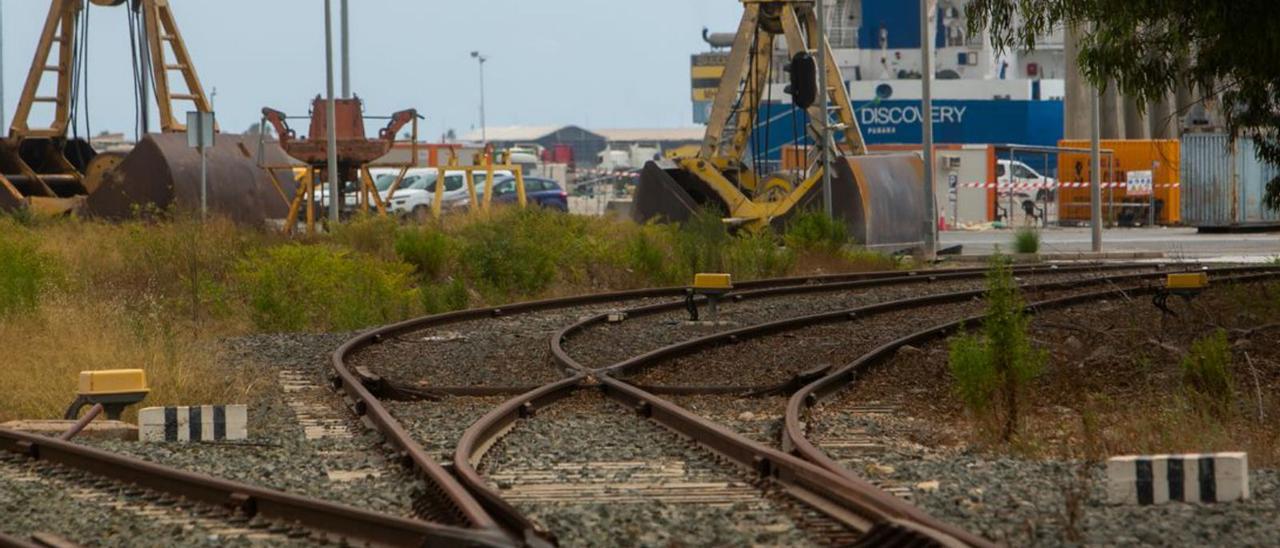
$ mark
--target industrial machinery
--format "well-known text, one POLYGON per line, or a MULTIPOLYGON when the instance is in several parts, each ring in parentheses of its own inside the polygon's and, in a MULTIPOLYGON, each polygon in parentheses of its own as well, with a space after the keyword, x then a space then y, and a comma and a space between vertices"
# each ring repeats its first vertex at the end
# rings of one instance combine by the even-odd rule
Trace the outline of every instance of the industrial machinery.
MULTIPOLYGON (((212 111, 167 0, 52 0, 7 137, 0 138, 0 209, 26 208, 50 214, 83 211, 107 217, 129 217, 142 208, 194 208, 199 202, 199 154, 186 145, 185 126, 178 120, 183 110, 208 112, 212 111), (86 138, 88 132, 88 83, 83 77, 87 55, 88 10, 95 6, 122 6, 128 8, 139 133, 145 136, 129 154, 98 154, 79 132, 78 116, 84 113, 86 138), (152 88, 158 109, 160 134, 149 135, 148 92, 152 88), (49 114, 49 125, 36 125, 32 119, 49 114), (54 85, 41 86, 52 73, 54 85)), ((283 215, 284 207, 271 199, 266 173, 258 169, 242 137, 223 134, 208 152, 209 208, 243 222, 256 222, 283 215)), ((271 153, 283 159, 278 148, 271 153)))
POLYGON ((715 96, 704 140, 696 155, 646 163, 634 198, 633 217, 642 222, 657 218, 681 223, 702 207, 718 207, 731 225, 750 229, 785 222, 795 212, 821 205, 824 166, 820 160, 823 149, 831 151, 831 193, 834 215, 845 222, 851 236, 866 246, 902 249, 921 244, 929 217, 924 214, 924 179, 922 158, 916 154, 868 155, 843 79, 825 37, 819 34, 813 0, 743 0, 744 13, 715 96), (773 78, 775 40, 780 36, 785 39, 794 108, 803 109, 808 116, 806 135, 814 135, 802 170, 765 173, 765 157, 778 146, 767 139, 769 119, 761 120, 761 107, 773 78), (817 70, 825 70, 830 105, 817 104, 817 70), (818 47, 826 48, 826 67, 817 67, 814 59, 818 47), (831 141, 822 140, 824 124, 831 128, 831 141))
MULTIPOLYGON (((386 214, 386 206, 369 173, 371 163, 387 154, 394 147, 398 131, 412 123, 410 161, 401 165, 383 165, 378 167, 397 167, 401 169, 386 196, 392 196, 418 157, 417 148, 418 112, 413 109, 402 110, 390 116, 387 126, 379 131, 378 139, 366 138, 362 100, 357 98, 335 99, 335 126, 338 181, 356 182, 354 207, 369 212, 371 204, 379 214, 386 214)), ((284 227, 286 233, 292 232, 304 208, 308 235, 315 232, 315 205, 328 194, 316 191, 328 178, 328 134, 327 101, 318 95, 312 102, 309 133, 306 139, 299 138, 294 130, 289 127, 287 114, 270 108, 263 108, 263 125, 272 124, 279 138, 279 144, 288 155, 307 166, 307 175, 299 179, 300 183, 292 198, 285 198, 289 205, 284 227)), ((275 169, 289 169, 291 165, 265 165, 282 199, 288 195, 275 174, 275 169)), ((346 210, 345 189, 340 188, 335 198, 346 210)))

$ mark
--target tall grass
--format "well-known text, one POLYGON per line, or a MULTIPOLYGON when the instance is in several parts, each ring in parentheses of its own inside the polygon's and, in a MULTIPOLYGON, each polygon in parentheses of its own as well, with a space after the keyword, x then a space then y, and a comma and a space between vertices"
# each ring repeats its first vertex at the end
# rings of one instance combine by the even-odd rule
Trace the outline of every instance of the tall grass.
POLYGON ((1235 397, 1235 381, 1231 370, 1232 362, 1232 354, 1226 331, 1219 329, 1208 335, 1195 341, 1186 357, 1182 359, 1180 366, 1184 388, 1192 404, 1201 411, 1218 415, 1223 415, 1230 411, 1235 397))
POLYGON ((0 225, 0 318, 29 312, 37 306, 42 290, 51 280, 53 269, 48 256, 37 249, 33 237, 17 227, 0 225))

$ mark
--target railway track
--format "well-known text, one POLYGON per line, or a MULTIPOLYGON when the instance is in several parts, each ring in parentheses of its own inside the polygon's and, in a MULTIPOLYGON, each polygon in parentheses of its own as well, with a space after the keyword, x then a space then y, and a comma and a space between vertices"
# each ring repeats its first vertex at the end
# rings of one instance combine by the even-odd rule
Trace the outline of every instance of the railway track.
MULTIPOLYGON (((484 509, 498 527, 523 542, 538 543, 554 538, 548 530, 519 510, 500 491, 520 474, 491 469, 488 457, 526 422, 548 412, 557 412, 555 401, 581 399, 580 391, 601 391, 626 407, 624 411, 655 420, 689 439, 696 439, 716 455, 792 491, 792 501, 829 498, 813 506, 837 515, 859 505, 872 508, 873 519, 848 519, 843 527, 867 532, 877 524, 928 523, 927 518, 883 493, 859 496, 868 486, 847 474, 790 457, 791 443, 782 433, 789 393, 839 368, 837 363, 759 382, 693 386, 684 379, 648 387, 680 401, 678 406, 613 377, 642 363, 653 364, 691 348, 721 344, 715 339, 735 345, 754 337, 761 324, 714 325, 711 335, 685 330, 668 349, 654 343, 639 347, 620 342, 613 356, 597 357, 589 367, 569 357, 561 343, 589 332, 594 325, 616 326, 647 317, 659 326, 683 307, 681 290, 666 289, 603 295, 468 311, 411 321, 367 333, 347 343, 333 355, 337 381, 368 412, 385 416, 372 418, 408 461, 441 459, 449 445, 428 441, 437 447, 429 454, 418 438, 393 434, 403 430, 383 405, 392 405, 398 415, 422 402, 461 404, 468 410, 460 417, 439 412, 433 421, 457 431, 457 423, 471 421, 498 394, 520 393, 471 424, 455 448, 451 472, 470 492, 454 494, 484 509), (502 344, 489 349, 491 358, 461 364, 502 374, 472 383, 444 374, 427 376, 415 369, 414 354, 429 352, 433 344, 465 341, 488 319, 498 319, 506 330, 502 344), (816 470, 850 482, 846 493, 829 493, 801 479, 816 470), (517 375, 531 369, 537 381, 550 381, 554 372, 570 376, 537 386, 520 382, 517 375), (391 355, 401 360, 384 379, 378 360, 391 355), (550 357, 534 345, 541 336, 553 342, 550 357), (740 397, 744 389, 763 389, 751 398, 740 397), (491 370, 485 362, 503 362, 504 370, 491 370), (628 356, 620 362, 609 363, 616 355, 628 356), (701 420, 699 413, 722 423, 701 420), (470 321, 469 329, 457 328, 470 321)), ((883 324, 895 308, 952 305, 951 312, 970 317, 981 306, 974 304, 984 269, 958 272, 887 274, 769 282, 740 288, 728 301, 738 303, 805 296, 811 300, 799 309, 816 308, 838 319, 807 319, 797 323, 847 322, 851 309, 840 309, 831 295, 847 295, 870 288, 925 284, 944 291, 903 303, 894 294, 872 299, 854 297, 853 315, 878 316, 883 324)), ((1120 272, 1119 278, 1089 283, 1110 285, 1165 275, 1154 265, 1113 265, 1018 272, 1019 276, 1038 276, 1037 299, 1069 294, 1104 272, 1120 272)), ((938 523, 935 540, 983 544, 983 540, 938 523)), ((568 472, 563 467, 530 475, 537 478, 562 477, 568 472)), ((593 475, 591 463, 579 463, 583 477, 608 477, 604 471, 593 475)), ((529 502, 531 489, 514 491, 516 501, 529 502)), ((879 339, 870 339, 857 347, 869 351, 879 339)), ((630 471, 624 475, 652 476, 660 472, 630 471)), ((777 319, 777 310, 753 313, 777 319)), ((764 331, 780 328, 765 321, 764 331)), ((649 371, 668 370, 665 363, 649 371)), ((427 468, 418 469, 431 481, 427 468)))

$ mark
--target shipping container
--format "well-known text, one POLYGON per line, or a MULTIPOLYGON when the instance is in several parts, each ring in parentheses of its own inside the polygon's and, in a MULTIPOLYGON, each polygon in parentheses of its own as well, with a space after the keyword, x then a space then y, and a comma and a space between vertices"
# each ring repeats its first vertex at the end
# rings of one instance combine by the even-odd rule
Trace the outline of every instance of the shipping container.
MULTIPOLYGON (((1181 223, 1180 144, 1178 140, 1102 140, 1099 147, 1112 152, 1114 167, 1108 167, 1107 155, 1103 156, 1101 180, 1105 185, 1103 189, 1103 215, 1109 225, 1144 225, 1148 223, 1150 208, 1155 206, 1157 224, 1172 225, 1181 223), (1151 193, 1130 193, 1126 186, 1130 172, 1147 172, 1152 172, 1151 193)), ((1058 194, 1060 218, 1065 222, 1088 222, 1091 216, 1089 184, 1091 180, 1091 161, 1088 153, 1063 153, 1058 156, 1058 181, 1063 185, 1058 194)), ((1087 140, 1061 140, 1058 146, 1063 148, 1088 149, 1091 143, 1087 140)))
POLYGON ((1182 137, 1182 149, 1185 155, 1181 176, 1185 193, 1182 214, 1187 225, 1205 229, 1220 229, 1270 227, 1280 227, 1280 212, 1267 209, 1263 199, 1268 182, 1280 175, 1280 169, 1263 161, 1258 155, 1252 140, 1241 138, 1233 144, 1225 133, 1188 133, 1182 137))

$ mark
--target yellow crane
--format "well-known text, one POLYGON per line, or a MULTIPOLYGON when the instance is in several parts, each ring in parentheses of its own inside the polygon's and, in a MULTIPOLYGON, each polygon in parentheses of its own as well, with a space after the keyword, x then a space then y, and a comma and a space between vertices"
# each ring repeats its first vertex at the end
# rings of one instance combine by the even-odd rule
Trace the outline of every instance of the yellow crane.
POLYGON ((641 223, 655 218, 682 223, 701 207, 715 207, 724 213, 726 224, 752 229, 785 222, 795 212, 820 205, 824 169, 819 158, 824 149, 831 151, 833 213, 847 225, 853 237, 867 246, 908 247, 921 243, 927 216, 923 212, 923 159, 917 154, 868 155, 840 70, 825 37, 819 34, 813 0, 742 0, 744 11, 714 99, 703 143, 696 154, 645 164, 634 199, 633 216, 641 223), (807 132, 815 137, 801 170, 760 173, 746 159, 753 132, 759 131, 760 113, 772 78, 775 41, 785 40, 793 103, 807 113, 807 132), (822 105, 814 101, 817 71, 825 69, 830 105, 822 105), (825 143, 820 137, 823 123, 828 124, 836 137, 825 143), (825 66, 819 68, 814 60, 818 48, 825 48, 825 66))

